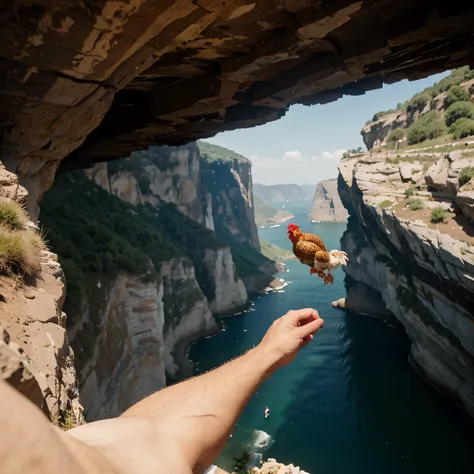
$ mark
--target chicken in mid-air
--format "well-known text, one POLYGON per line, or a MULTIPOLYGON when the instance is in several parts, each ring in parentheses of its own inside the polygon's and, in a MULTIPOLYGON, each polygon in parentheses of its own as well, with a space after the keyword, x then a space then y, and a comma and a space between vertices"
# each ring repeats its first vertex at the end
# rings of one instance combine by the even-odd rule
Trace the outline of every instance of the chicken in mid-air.
POLYGON ((321 238, 311 233, 303 233, 296 224, 288 224, 288 234, 289 238, 293 244, 293 252, 300 262, 311 267, 310 274, 317 273, 319 277, 324 279, 324 285, 334 283, 334 278, 329 271, 337 268, 342 265, 346 265, 349 260, 347 254, 342 251, 333 250, 328 252, 321 238), (327 269, 327 275, 325 272, 327 269))

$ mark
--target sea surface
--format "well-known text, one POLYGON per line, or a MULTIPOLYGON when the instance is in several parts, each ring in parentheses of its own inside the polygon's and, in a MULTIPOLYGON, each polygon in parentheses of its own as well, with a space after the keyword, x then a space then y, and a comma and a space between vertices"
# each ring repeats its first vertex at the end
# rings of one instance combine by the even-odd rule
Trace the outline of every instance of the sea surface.
MULTIPOLYGON (((459 408, 423 381, 408 364, 409 341, 402 327, 374 318, 350 313, 332 308, 331 302, 345 295, 342 270, 334 271, 335 283, 325 288, 320 278, 309 275, 309 268, 293 260, 287 262, 288 272, 280 275, 292 283, 281 293, 256 296, 250 311, 238 316, 221 319, 223 331, 216 336, 195 343, 189 351, 197 373, 205 372, 241 354, 258 343, 271 323, 292 308, 315 307, 325 320, 325 325, 309 346, 303 349, 293 363, 274 374, 257 392, 245 409, 217 464, 231 471, 234 457, 250 450, 255 463, 261 458, 273 457, 286 464, 292 463, 313 474, 474 474, 474 426, 464 418, 459 408), (264 411, 267 404, 271 415, 265 420, 264 411)), ((284 206, 295 215, 292 221, 322 237, 330 249, 337 249, 346 226, 338 223, 311 223, 306 216, 311 201, 302 201, 284 206)), ((258 229, 262 238, 287 249, 291 249, 284 222, 280 227, 258 229)), ((239 390, 239 380, 234 380, 235 390, 239 390)))

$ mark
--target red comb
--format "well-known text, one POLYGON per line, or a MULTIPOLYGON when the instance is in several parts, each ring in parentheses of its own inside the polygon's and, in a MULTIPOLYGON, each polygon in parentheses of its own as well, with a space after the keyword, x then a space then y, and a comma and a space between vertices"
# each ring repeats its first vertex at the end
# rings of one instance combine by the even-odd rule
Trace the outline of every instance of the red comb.
POLYGON ((288 227, 288 232, 291 232, 295 230, 299 230, 299 226, 295 224, 291 223, 289 225, 288 223, 287 229, 288 227))

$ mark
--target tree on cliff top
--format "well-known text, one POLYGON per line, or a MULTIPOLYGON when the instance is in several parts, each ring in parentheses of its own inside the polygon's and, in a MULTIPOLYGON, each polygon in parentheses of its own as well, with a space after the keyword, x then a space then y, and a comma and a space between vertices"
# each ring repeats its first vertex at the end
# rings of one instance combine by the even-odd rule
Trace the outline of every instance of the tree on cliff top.
POLYGON ((223 147, 216 145, 210 143, 199 139, 198 144, 199 149, 202 159, 208 163, 211 163, 216 161, 227 162, 235 160, 248 162, 249 160, 243 156, 233 151, 223 147))
MULTIPOLYGON (((440 80, 440 81, 418 93, 404 103, 397 104, 396 110, 390 109, 386 111, 377 112, 366 124, 366 125, 376 121, 383 116, 397 111, 401 112, 405 109, 420 108, 424 107, 433 98, 441 93, 449 90, 454 86, 458 87, 462 83, 474 78, 474 69, 470 70, 468 66, 453 70, 450 75, 440 80)), ((457 97, 466 97, 467 92, 463 93, 457 88, 449 94, 451 98, 447 101, 453 103, 462 100, 470 100, 466 99, 451 100, 457 97)), ((448 107, 450 104, 444 106, 448 107)))

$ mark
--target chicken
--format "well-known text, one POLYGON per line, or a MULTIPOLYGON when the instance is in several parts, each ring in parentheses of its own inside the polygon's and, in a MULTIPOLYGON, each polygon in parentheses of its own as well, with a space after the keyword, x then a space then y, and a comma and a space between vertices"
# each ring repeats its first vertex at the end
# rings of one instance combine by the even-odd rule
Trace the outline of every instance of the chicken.
POLYGON ((346 265, 349 260, 347 254, 342 251, 333 250, 328 252, 324 243, 319 237, 311 233, 303 233, 297 225, 293 224, 288 224, 288 234, 289 238, 293 244, 293 252, 300 262, 309 266, 311 275, 315 273, 324 280, 325 285, 334 283, 334 278, 329 271, 337 268, 342 265, 346 265))

